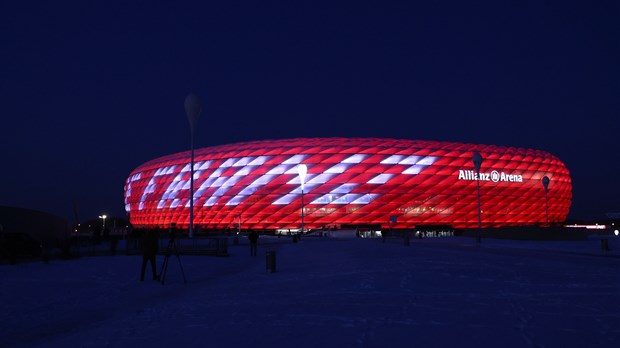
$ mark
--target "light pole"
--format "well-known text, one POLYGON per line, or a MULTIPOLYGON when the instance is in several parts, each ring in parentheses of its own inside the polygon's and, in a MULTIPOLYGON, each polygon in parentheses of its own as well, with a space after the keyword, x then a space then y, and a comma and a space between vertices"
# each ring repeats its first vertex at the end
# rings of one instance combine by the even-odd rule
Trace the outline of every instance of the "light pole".
POLYGON ((102 219, 102 233, 104 232, 105 228, 105 220, 107 217, 107 215, 103 214, 104 215, 100 215, 99 218, 102 219))
POLYGON ((542 183, 544 188, 545 194, 545 198, 546 218, 546 225, 547 227, 549 223, 548 218, 548 186, 550 182, 550 178, 548 176, 544 176, 542 179, 542 183))
POLYGON ((241 234, 240 233, 241 225, 241 214, 239 214, 238 217, 238 228, 237 235, 241 234))
POLYGON ((199 97, 192 93, 190 93, 185 99, 184 105, 186 114, 187 114, 190 126, 191 149, 190 188, 190 213, 189 236, 191 238, 193 238, 193 206, 194 200, 193 196, 194 192, 194 127, 202 110, 202 103, 199 97))
POLYGON ((480 170, 483 159, 480 153, 476 152, 472 157, 473 163, 475 167, 476 173, 477 189, 478 211, 478 229, 476 238, 476 242, 479 243, 480 241, 481 219, 481 212, 480 189, 480 170))
POLYGON ((304 185, 305 179, 307 172, 307 166, 304 164, 299 164, 298 169, 298 173, 300 178, 301 186, 301 229, 300 234, 303 234, 304 228, 304 185))

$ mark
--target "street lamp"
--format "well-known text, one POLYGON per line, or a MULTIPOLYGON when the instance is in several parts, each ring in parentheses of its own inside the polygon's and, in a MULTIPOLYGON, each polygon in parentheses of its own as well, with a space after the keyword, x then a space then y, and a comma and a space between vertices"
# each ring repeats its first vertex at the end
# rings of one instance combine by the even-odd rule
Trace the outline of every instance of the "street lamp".
POLYGON ((303 234, 304 228, 304 185, 305 179, 307 172, 307 166, 304 164, 299 164, 298 169, 298 173, 300 178, 301 186, 301 232, 299 233, 303 234))
POLYGON ((542 183, 544 188, 545 194, 545 198, 546 218, 546 225, 547 227, 549 223, 548 218, 548 186, 550 182, 550 178, 548 176, 544 176, 542 179, 542 183))
POLYGON ((477 189, 478 211, 478 230, 476 238, 476 242, 479 243, 480 241, 481 219, 481 213, 480 190, 480 170, 483 159, 480 153, 476 152, 472 157, 473 163, 475 167, 476 173, 477 189))
POLYGON ((238 228, 237 235, 241 234, 240 233, 241 225, 241 214, 239 214, 238 217, 238 228))
POLYGON ((105 220, 107 217, 107 215, 103 214, 104 215, 100 215, 99 218, 102 219, 102 233, 105 229, 105 220))
POLYGON ((191 140, 191 146, 190 191, 190 214, 189 237, 192 238, 193 236, 193 209, 194 197, 193 199, 194 191, 194 127, 202 110, 202 103, 199 97, 192 93, 190 93, 185 99, 184 105, 186 114, 187 114, 190 126, 191 140))

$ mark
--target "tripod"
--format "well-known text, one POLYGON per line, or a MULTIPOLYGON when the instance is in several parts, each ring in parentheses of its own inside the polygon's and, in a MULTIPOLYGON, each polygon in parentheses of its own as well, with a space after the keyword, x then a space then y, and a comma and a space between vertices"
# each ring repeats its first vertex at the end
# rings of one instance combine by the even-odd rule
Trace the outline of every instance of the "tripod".
POLYGON ((179 254, 178 248, 177 244, 175 240, 175 234, 171 233, 167 248, 165 254, 165 256, 160 273, 161 280, 161 284, 164 285, 165 279, 170 258, 170 254, 174 253, 179 263, 183 279, 185 285, 187 283, 179 254))

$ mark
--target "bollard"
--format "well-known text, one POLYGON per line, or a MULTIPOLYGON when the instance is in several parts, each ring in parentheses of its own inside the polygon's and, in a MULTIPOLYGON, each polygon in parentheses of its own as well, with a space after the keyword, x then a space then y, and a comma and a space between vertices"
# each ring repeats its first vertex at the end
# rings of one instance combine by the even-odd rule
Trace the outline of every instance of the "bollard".
POLYGON ((609 251, 608 240, 607 238, 603 238, 602 240, 601 238, 601 250, 604 252, 609 251))
POLYGON ((276 270, 276 255, 275 251, 267 251, 266 254, 266 272, 269 273, 274 273, 276 270))

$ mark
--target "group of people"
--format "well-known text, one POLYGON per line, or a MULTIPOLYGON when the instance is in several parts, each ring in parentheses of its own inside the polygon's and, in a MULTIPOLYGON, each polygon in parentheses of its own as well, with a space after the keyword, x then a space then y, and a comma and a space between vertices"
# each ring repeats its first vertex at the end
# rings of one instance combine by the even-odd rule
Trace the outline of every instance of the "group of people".
MULTIPOLYGON (((159 281, 160 277, 157 273, 156 258, 159 247, 159 232, 155 230, 144 229, 141 234, 141 240, 140 247, 142 254, 142 260, 140 277, 140 281, 144 281, 147 266, 150 262, 152 276, 153 280, 159 281)), ((255 231, 251 231, 248 236, 250 243, 250 256, 257 256, 257 245, 259 234, 255 231)))

